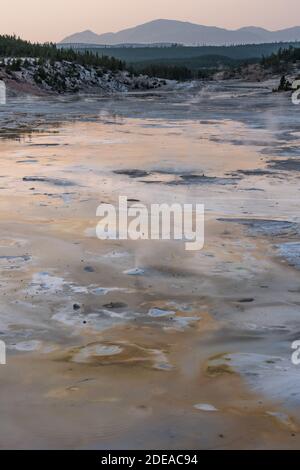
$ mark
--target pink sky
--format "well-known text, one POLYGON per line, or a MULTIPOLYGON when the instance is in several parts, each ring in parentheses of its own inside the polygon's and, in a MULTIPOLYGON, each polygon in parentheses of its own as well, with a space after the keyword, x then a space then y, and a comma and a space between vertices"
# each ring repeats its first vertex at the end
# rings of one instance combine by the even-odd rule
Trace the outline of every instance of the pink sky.
POLYGON ((53 0, 49 1, 37 0, 2 0, 0 20, 0 34, 15 33, 26 39, 41 41, 58 41, 70 34, 87 29, 100 33, 111 31, 116 31, 155 19, 162 18, 174 19, 235 29, 239 27, 252 25, 265 27, 269 29, 279 29, 296 25, 300 25, 300 15, 299 0, 153 0, 53 0))

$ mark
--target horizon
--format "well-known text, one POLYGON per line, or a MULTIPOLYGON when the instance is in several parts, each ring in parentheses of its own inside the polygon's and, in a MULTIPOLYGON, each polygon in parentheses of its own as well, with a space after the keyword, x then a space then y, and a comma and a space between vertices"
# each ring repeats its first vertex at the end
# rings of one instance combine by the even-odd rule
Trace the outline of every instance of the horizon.
POLYGON ((63 5, 57 0, 52 0, 51 5, 44 3, 41 10, 38 0, 27 0, 26 4, 20 0, 11 0, 10 4, 5 6, 4 10, 5 14, 0 17, 0 34, 15 34, 27 40, 42 42, 59 42, 66 37, 77 32, 90 30, 98 34, 115 32, 160 19, 166 19, 222 28, 230 30, 234 30, 251 26, 260 27, 271 31, 275 31, 300 25, 300 12, 298 6, 298 0, 287 0, 284 4, 278 0, 266 0, 263 4, 258 0, 253 0, 250 5, 247 0, 187 0, 181 5, 175 4, 174 0, 153 0, 150 5, 146 4, 142 5, 136 0, 128 0, 125 7, 121 0, 111 0, 111 8, 103 10, 103 0, 86 0, 82 10, 82 2, 78 0, 65 0, 63 5), (58 12, 62 21, 58 23, 57 18, 58 12), (170 9, 172 9, 173 17, 169 18, 170 9), (291 16, 294 20, 291 25, 291 16), (19 11, 16 17, 15 11, 19 11))

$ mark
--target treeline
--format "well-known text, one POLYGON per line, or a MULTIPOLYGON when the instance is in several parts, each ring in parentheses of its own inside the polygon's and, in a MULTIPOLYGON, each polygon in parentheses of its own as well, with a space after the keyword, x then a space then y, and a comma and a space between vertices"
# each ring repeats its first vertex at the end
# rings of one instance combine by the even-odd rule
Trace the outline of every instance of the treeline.
MULTIPOLYGON (((88 45, 67 45, 78 51, 88 50, 96 54, 113 56, 124 61, 128 64, 134 64, 143 62, 154 63, 159 61, 163 63, 166 61, 172 62, 167 65, 178 65, 175 61, 180 60, 190 61, 190 59, 196 59, 205 56, 213 56, 225 57, 228 59, 244 61, 250 59, 256 59, 258 62, 263 56, 268 57, 273 53, 277 53, 280 48, 288 48, 290 45, 294 47, 300 47, 300 42, 293 43, 289 42, 281 43, 252 44, 225 46, 177 46, 163 47, 159 46, 147 47, 125 47, 120 46, 108 47, 88 45)), ((187 63, 179 65, 185 65, 191 68, 187 63)))
POLYGON ((140 69, 133 69, 137 73, 141 73, 145 75, 152 76, 164 79, 179 80, 183 81, 192 79, 193 75, 191 70, 184 66, 170 66, 158 64, 150 64, 140 69))
POLYGON ((266 68, 271 67, 275 70, 284 71, 288 65, 299 62, 300 60, 300 48, 296 48, 291 46, 288 48, 280 48, 278 52, 272 54, 268 57, 262 57, 261 64, 266 68))
POLYGON ((60 61, 64 61, 75 62, 84 66, 99 66, 113 71, 126 69, 125 62, 116 58, 103 55, 99 55, 86 50, 82 52, 75 51, 74 49, 61 49, 52 43, 39 44, 23 40, 15 36, 4 35, 0 35, 0 58, 6 58, 10 57, 17 58, 38 58, 42 64, 48 60, 51 62, 60 61))
POLYGON ((165 79, 180 81, 184 81, 200 79, 207 79, 217 70, 209 69, 205 69, 193 70, 185 66, 168 65, 158 64, 150 64, 143 67, 130 67, 129 71, 136 75, 141 74, 147 75, 151 77, 155 77, 165 79))

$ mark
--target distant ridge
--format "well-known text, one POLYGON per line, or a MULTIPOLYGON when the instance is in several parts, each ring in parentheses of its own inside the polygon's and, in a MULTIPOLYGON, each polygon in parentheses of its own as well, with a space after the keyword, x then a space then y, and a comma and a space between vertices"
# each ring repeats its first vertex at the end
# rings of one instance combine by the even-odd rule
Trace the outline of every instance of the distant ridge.
POLYGON ((97 34, 92 31, 88 30, 71 35, 63 39, 60 44, 69 43, 101 44, 106 45, 127 44, 178 43, 186 45, 220 45, 243 44, 255 44, 277 42, 291 42, 300 40, 300 26, 285 29, 276 31, 271 31, 254 26, 244 27, 237 30, 230 30, 217 27, 206 26, 180 21, 163 19, 159 19, 140 25, 114 33, 97 34))

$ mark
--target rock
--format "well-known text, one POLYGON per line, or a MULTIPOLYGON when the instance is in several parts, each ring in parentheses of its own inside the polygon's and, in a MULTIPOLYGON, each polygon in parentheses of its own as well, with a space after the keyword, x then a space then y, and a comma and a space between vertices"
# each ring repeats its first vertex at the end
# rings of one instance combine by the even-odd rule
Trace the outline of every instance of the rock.
POLYGON ((132 276, 141 276, 145 274, 145 270, 141 268, 135 268, 131 269, 124 271, 124 275, 125 274, 132 276))
POLYGON ((201 411, 210 412, 216 412, 219 410, 212 405, 208 404, 197 404, 193 406, 195 407, 194 408, 201 411))
POLYGON ((161 309, 159 308, 153 308, 149 310, 149 315, 154 318, 167 317, 165 316, 171 317, 169 316, 174 316, 176 312, 174 311, 161 309))
POLYGON ((111 302, 102 306, 105 308, 110 309, 122 309, 127 307, 127 304, 126 304, 122 302, 111 302))
POLYGON ((85 268, 84 266, 84 271, 90 273, 91 273, 95 272, 94 268, 90 266, 86 266, 85 268))

